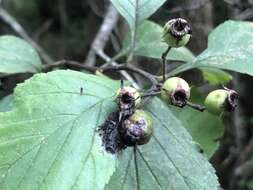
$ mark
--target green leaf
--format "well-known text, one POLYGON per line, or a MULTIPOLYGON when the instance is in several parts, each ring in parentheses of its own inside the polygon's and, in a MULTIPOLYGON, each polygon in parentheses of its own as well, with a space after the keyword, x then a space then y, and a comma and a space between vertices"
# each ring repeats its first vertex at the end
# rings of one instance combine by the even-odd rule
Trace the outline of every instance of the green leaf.
MULTIPOLYGON (((205 157, 199 153, 195 143, 192 139, 189 134, 184 128, 181 122, 177 119, 163 102, 157 98, 154 98, 146 107, 147 110, 153 118, 155 128, 154 134, 149 143, 142 146, 138 146, 137 153, 137 159, 140 185, 140 189, 151 190, 163 189, 170 190, 174 189, 177 190, 218 190, 218 185, 217 178, 213 169, 205 157)), ((128 150, 119 155, 119 166, 105 189, 106 190, 131 189, 136 189, 136 181, 133 154, 132 148, 128 148, 128 150)))
POLYGON ((10 36, 6 35, 7 36, 1 36, 0 39, 0 73, 12 74, 15 73, 21 73, 28 72, 35 73, 39 71, 42 65, 39 57, 36 51, 25 41, 21 39, 14 36, 10 36))
POLYGON ((135 27, 135 23, 137 23, 137 25, 141 24, 142 22, 150 16, 160 7, 164 4, 166 0, 111 0, 112 3, 119 12, 127 21, 131 29, 132 29, 135 27))
POLYGON ((232 80, 232 76, 228 73, 222 70, 214 68, 203 68, 199 70, 203 71, 202 72, 202 73, 204 80, 208 82, 209 84, 214 85, 223 85, 227 83, 232 80))
POLYGON ((195 68, 216 68, 228 70, 253 75, 253 23, 249 22, 233 21, 227 21, 220 25, 209 35, 208 44, 208 48, 191 62, 187 64, 181 66, 170 73, 170 75, 174 75, 182 72, 188 70, 195 68))
MULTIPOLYGON (((217 141, 218 138, 222 137, 222 136, 224 132, 224 127, 221 118, 212 115, 207 112, 200 112, 188 107, 183 108, 185 109, 177 108, 174 106, 169 107, 172 109, 177 118, 181 121, 185 128, 186 128, 193 138, 193 140, 197 142, 196 146, 201 146, 198 148, 202 149, 209 159, 214 154, 220 144, 217 141)), ((194 88, 192 89, 191 90, 191 101, 198 104, 203 105, 205 98, 203 95, 194 88)))
MULTIPOLYGON (((167 48, 167 44, 162 42, 161 41, 161 36, 163 28, 157 24, 156 23, 150 21, 146 21, 138 28, 137 33, 137 39, 134 54, 153 58, 160 59, 162 54, 167 48)), ((167 59, 180 61, 189 62, 193 60, 194 59, 194 55, 186 48, 184 47, 180 47, 182 48, 172 48, 167 57, 167 59)), ((126 49, 131 46, 131 34, 129 33, 124 41, 123 46, 124 44, 124 49, 126 49)))
POLYGON ((116 105, 113 101, 116 89, 119 87, 119 83, 105 78, 73 71, 55 71, 47 74, 38 74, 17 87, 14 93, 14 102, 13 109, 9 112, 0 112, 0 189, 8 190, 49 189, 57 189, 66 190, 73 189, 77 190, 86 189, 102 190, 115 170, 115 156, 103 152, 101 145, 101 139, 94 129, 103 123, 109 113, 114 110, 116 105), (83 95, 79 94, 81 86, 83 89, 83 95))
POLYGON ((4 112, 9 111, 12 109, 13 105, 13 95, 9 95, 0 100, 0 112, 4 112))

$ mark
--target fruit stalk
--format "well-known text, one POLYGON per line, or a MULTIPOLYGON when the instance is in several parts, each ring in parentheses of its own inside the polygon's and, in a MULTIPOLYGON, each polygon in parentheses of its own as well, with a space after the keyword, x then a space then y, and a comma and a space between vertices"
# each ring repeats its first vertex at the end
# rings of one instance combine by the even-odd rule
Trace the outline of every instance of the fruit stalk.
POLYGON ((166 78, 166 58, 172 47, 170 46, 168 46, 166 50, 162 55, 161 57, 162 59, 163 75, 162 73, 163 78, 163 82, 165 82, 166 78))

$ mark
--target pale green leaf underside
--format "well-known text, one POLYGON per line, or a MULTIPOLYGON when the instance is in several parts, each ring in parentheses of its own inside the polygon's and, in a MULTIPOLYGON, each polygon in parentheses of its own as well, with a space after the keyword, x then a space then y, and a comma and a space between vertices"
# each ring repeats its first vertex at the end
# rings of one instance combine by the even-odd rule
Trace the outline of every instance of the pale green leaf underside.
MULTIPOLYGON (((162 32, 163 28, 157 24, 150 21, 146 21, 138 28, 137 33, 137 38, 136 45, 134 53, 137 55, 144 56, 152 58, 161 59, 161 56, 168 46, 167 44, 162 42, 161 39, 162 32)), ((194 59, 194 55, 186 48, 184 47, 180 47, 182 48, 172 48, 167 57, 167 59, 180 61, 189 62, 193 60, 194 59)), ((130 47, 131 43, 131 34, 129 33, 124 41, 124 48, 130 47)))
MULTIPOLYGON (((152 102, 147 105, 146 108, 151 115, 154 121, 155 132, 150 142, 146 145, 138 147, 137 158, 139 170, 140 188, 142 190, 203 190, 214 190, 218 189, 218 185, 217 178, 213 169, 204 156, 198 152, 198 148, 195 143, 179 121, 171 112, 166 105, 165 105, 156 97, 152 102)), ((133 154, 132 148, 130 148, 119 155, 120 164, 118 168, 105 189, 108 190, 117 190, 121 189, 123 190, 136 189, 136 181, 133 154)))
POLYGON ((217 141, 217 139, 221 137, 223 134, 224 129, 221 121, 220 118, 214 116, 206 112, 203 113, 192 109, 188 107, 184 109, 177 109, 177 117, 182 123, 197 143, 196 142, 197 149, 198 147, 201 152, 203 150, 204 154, 209 158, 211 158, 217 149, 219 145, 217 141))
POLYGON ((14 36, 11 36, 7 35, 5 36, 1 36, 0 39, 0 73, 12 74, 15 73, 21 73, 28 72, 35 73, 39 71, 41 67, 41 62, 39 57, 37 53, 30 44, 23 40, 14 36))
POLYGON ((191 62, 187 64, 183 65, 170 73, 172 75, 177 74, 184 71, 195 68, 217 68, 227 70, 253 75, 253 23, 249 22, 233 21, 227 21, 220 25, 209 35, 208 44, 208 48, 191 62))
POLYGON ((9 95, 5 97, 0 100, 0 112, 3 112, 11 110, 11 109, 13 105, 13 95, 9 95))
POLYGON ((222 70, 215 68, 202 68, 200 69, 201 71, 205 82, 206 80, 209 84, 214 85, 223 85, 231 81, 233 76, 228 73, 222 70))
POLYGON ((119 12, 127 21, 131 29, 133 29, 135 25, 135 21, 138 25, 140 24, 146 19, 154 13, 166 0, 111 0, 112 3, 119 12), (137 7, 137 3, 138 1, 138 5, 137 7), (137 15, 136 13, 137 11, 137 15))
POLYGON ((119 87, 118 83, 111 80, 73 71, 57 71, 46 74, 38 74, 17 87, 14 94, 14 102, 13 109, 9 112, 0 112, 0 189, 7 190, 12 190, 16 189, 20 190, 49 189, 53 190, 57 189, 66 190, 72 189, 79 190, 87 189, 92 190, 102 190, 115 170, 115 160, 114 156, 103 152, 101 146, 101 140, 95 131, 96 127, 103 123, 107 116, 115 107, 112 99, 115 95, 115 90, 119 87), (80 88, 83 88, 84 94, 80 96, 80 88))

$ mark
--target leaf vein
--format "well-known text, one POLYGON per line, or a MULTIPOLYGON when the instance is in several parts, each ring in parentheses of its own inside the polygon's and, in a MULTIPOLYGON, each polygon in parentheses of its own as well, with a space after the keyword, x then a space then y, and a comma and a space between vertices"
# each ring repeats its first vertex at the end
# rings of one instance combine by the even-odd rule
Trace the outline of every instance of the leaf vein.
POLYGON ((144 162, 151 174, 155 180, 155 181, 158 185, 160 190, 161 188, 162 190, 162 186, 159 181, 158 178, 152 170, 150 166, 144 157, 138 147, 137 150, 140 155, 140 156, 144 162))

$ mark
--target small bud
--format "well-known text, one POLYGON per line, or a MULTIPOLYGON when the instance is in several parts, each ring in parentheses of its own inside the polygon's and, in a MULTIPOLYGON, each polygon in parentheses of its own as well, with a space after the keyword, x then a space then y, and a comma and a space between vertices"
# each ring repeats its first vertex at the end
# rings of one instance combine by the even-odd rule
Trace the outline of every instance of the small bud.
POLYGON ((161 94, 162 99, 168 103, 179 107, 183 107, 187 104, 187 100, 189 100, 190 96, 190 88, 188 84, 184 79, 177 77, 173 77, 168 79, 163 83, 161 94))
POLYGON ((238 94, 236 91, 228 89, 217 89, 219 90, 215 90, 209 93, 205 100, 205 105, 208 112, 214 115, 219 115, 225 111, 228 112, 234 111, 237 106, 237 102, 236 101, 238 98, 238 94))
POLYGON ((128 119, 124 120, 119 130, 123 140, 126 146, 142 145, 148 143, 153 133, 153 125, 151 117, 146 113, 142 110, 136 110, 133 115, 131 115, 128 119))
POLYGON ((162 41, 166 43, 170 46, 176 48, 184 46, 189 42, 191 35, 192 31, 190 26, 187 21, 181 18, 178 18, 170 20, 165 24, 163 31, 162 36, 162 41))

